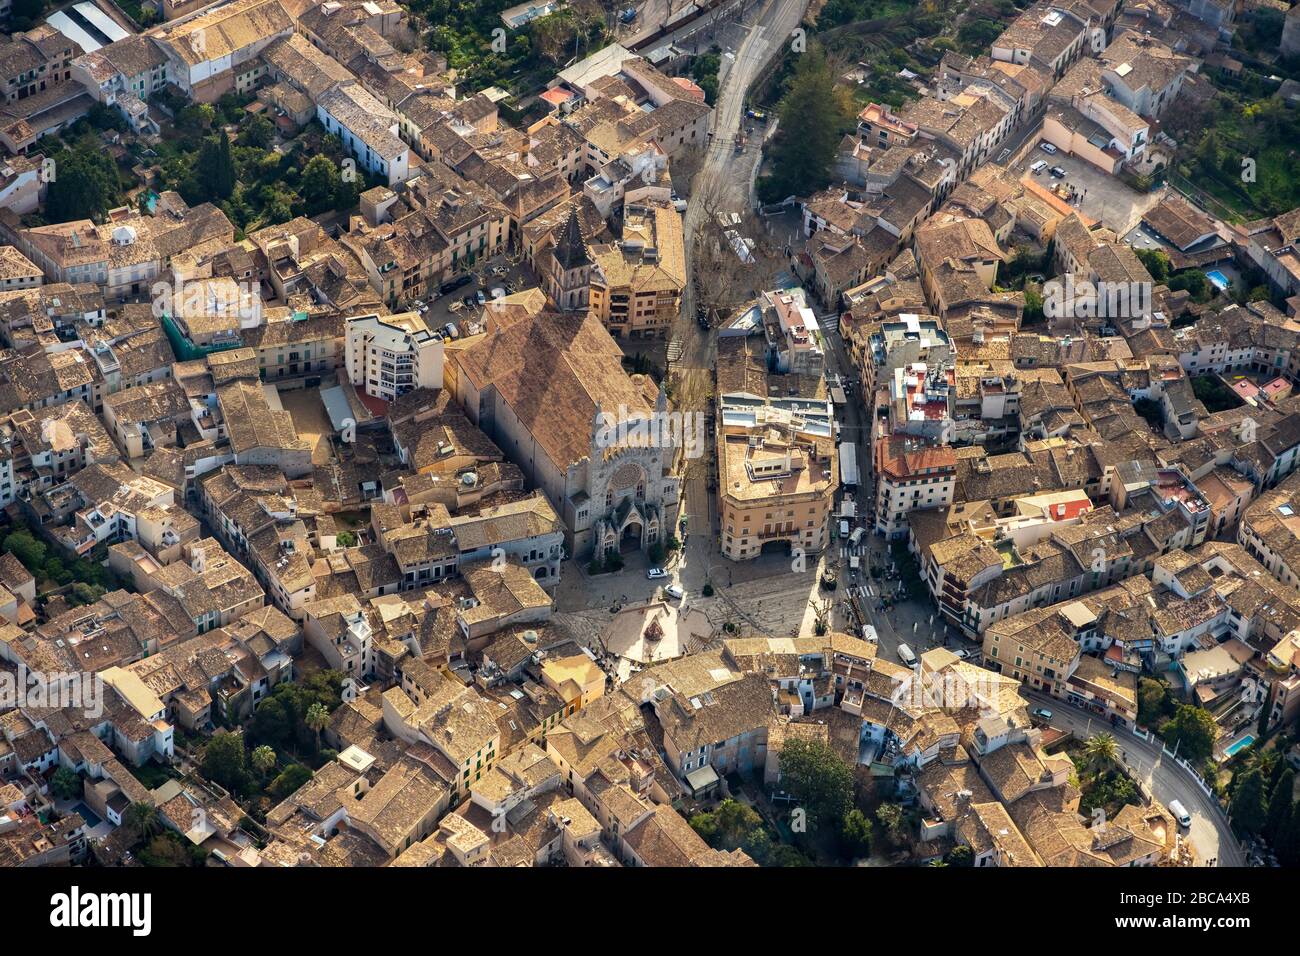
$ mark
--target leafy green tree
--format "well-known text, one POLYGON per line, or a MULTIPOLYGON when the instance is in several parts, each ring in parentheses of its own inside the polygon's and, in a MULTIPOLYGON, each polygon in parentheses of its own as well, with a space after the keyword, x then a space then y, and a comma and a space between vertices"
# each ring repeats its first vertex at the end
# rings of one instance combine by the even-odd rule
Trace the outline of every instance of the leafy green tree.
POLYGON ((1253 835, 1259 833, 1264 826, 1268 816, 1268 807, 1266 802, 1265 779, 1258 769, 1251 769, 1242 777, 1230 804, 1230 815, 1236 829, 1240 832, 1253 835))
POLYGON ((845 92, 837 88, 834 75, 823 51, 818 47, 813 47, 798 57, 788 89, 779 106, 780 125, 772 143, 770 155, 773 170, 761 186, 765 201, 777 200, 790 195, 808 195, 824 187, 829 181, 837 147, 842 135, 850 125, 852 114, 845 92))
POLYGON ((336 542, 339 547, 348 548, 355 546, 358 541, 354 533, 347 531, 338 533, 336 537, 336 542))
POLYGON ((871 822, 861 810, 855 807, 845 814, 841 830, 841 838, 844 849, 847 855, 852 858, 866 857, 870 853, 873 830, 871 822))
POLYGON ((340 183, 339 170, 333 161, 323 155, 316 155, 311 158, 303 169, 299 183, 299 192, 307 208, 309 214, 315 214, 331 207, 334 201, 335 193, 340 183))
POLYGON ((14 555, 30 572, 37 573, 42 571, 47 553, 47 546, 32 535, 31 531, 19 530, 6 535, 3 541, 3 550, 14 555))
POLYGON ((183 845, 169 834, 154 837, 138 854, 138 858, 142 865, 150 867, 186 867, 191 865, 193 860, 183 845))
POLYGON ((1217 726, 1208 711, 1192 705, 1178 704, 1172 718, 1160 726, 1159 733, 1172 749, 1177 746, 1179 755, 1194 763, 1204 760, 1212 754, 1214 741, 1217 734, 1217 726))
POLYGON ((13 0, 10 9, 10 25, 16 30, 25 30, 36 24, 46 8, 46 0, 13 0))
POLYGON ((66 767, 60 767, 52 777, 50 786, 56 797, 65 800, 76 799, 83 794, 82 776, 66 767))
POLYGON ((45 213, 50 221, 58 222, 97 217, 117 203, 121 188, 120 177, 112 157, 106 153, 77 148, 73 150, 65 149, 54 155, 53 180, 48 185, 45 213))
POLYGON ((806 812, 812 826, 823 825, 837 828, 852 805, 853 793, 853 770, 823 742, 800 739, 786 741, 780 756, 781 785, 806 812))
POLYGON ((1113 765, 1118 761, 1119 749, 1114 737, 1107 733, 1096 733, 1086 741, 1084 752, 1084 757, 1089 767, 1096 771, 1105 769, 1113 765))
POLYGON ((273 780, 269 788, 270 795, 277 800, 283 800, 295 792, 313 777, 310 769, 302 764, 295 763, 288 766, 273 780))
POLYGON ((970 867, 974 865, 974 853, 971 847, 967 845, 959 845, 954 847, 945 855, 944 860, 949 866, 958 867, 970 867))
POLYGON ((1163 283, 1168 279, 1171 267, 1169 256, 1163 250, 1154 250, 1136 249, 1136 254, 1151 276, 1158 283, 1163 283))
POLYGON ((245 145, 259 149, 267 149, 274 140, 275 132, 274 125, 265 117, 259 114, 250 114, 241 132, 241 137, 245 145))
POLYGON ((893 803, 883 803, 876 809, 876 819, 885 830, 889 842, 894 845, 900 843, 904 834, 904 816, 902 808, 898 805, 893 803))
POLYGON ((156 807, 151 804, 141 801, 130 804, 123 815, 123 822, 134 835, 138 841, 146 840, 161 832, 162 828, 161 817, 156 807))
POLYGON ((1264 834, 1276 851, 1279 840, 1286 834, 1294 810, 1293 795, 1295 772, 1287 766, 1278 777, 1272 788, 1266 820, 1263 829, 1264 834))
POLYGON ((229 791, 242 794, 247 791, 249 782, 246 756, 242 734, 218 731, 209 741, 204 749, 202 768, 205 775, 229 791))
POLYGON ((74 582, 70 589, 71 594, 78 604, 84 605, 93 604, 106 592, 103 587, 82 582, 74 582))
POLYGON ((1204 272, 1194 269, 1188 269, 1171 277, 1167 283, 1170 289, 1176 291, 1185 290, 1198 302, 1205 301, 1210 297, 1211 291, 1208 279, 1204 272))
POLYGON ((811 861, 796 848, 787 844, 778 844, 772 848, 766 859, 765 865, 773 867, 807 867, 812 865, 811 861))
POLYGON ((1274 843, 1274 848, 1282 865, 1289 867, 1300 866, 1300 811, 1293 810, 1285 834, 1274 843))

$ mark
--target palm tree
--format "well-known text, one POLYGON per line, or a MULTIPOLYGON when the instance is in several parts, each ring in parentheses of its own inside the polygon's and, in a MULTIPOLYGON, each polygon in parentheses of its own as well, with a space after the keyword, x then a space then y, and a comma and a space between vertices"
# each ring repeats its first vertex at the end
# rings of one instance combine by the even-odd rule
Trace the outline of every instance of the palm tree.
POLYGON ((252 750, 251 761, 254 767, 260 774, 265 775, 276 765, 277 759, 274 749, 268 745, 261 745, 252 750))
POLYGON ((157 807, 142 801, 133 803, 125 811, 123 822, 142 841, 156 835, 161 831, 162 826, 157 807))
POLYGON ((330 715, 327 709, 318 702, 310 705, 305 716, 305 724, 316 733, 317 751, 321 749, 320 734, 329 725, 330 715))
POLYGON ((1088 739, 1085 746, 1084 755, 1089 766, 1095 770, 1114 764, 1118 759, 1118 746, 1114 737, 1108 733, 1099 732, 1088 739))

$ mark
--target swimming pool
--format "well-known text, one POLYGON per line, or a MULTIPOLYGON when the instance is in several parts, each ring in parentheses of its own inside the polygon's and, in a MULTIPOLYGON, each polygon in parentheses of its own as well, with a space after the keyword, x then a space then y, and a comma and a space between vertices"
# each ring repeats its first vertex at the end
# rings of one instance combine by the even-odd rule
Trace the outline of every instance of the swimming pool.
POLYGON ((93 829, 101 823, 101 819, 83 802, 75 805, 72 809, 76 812, 80 814, 85 822, 87 829, 93 829))
POLYGON ((1224 291, 1230 286, 1230 280, 1220 270, 1213 270, 1206 273, 1207 279, 1220 291, 1224 291))
POLYGON ((1246 747, 1250 746, 1255 741, 1253 735, 1248 735, 1235 742, 1226 749, 1225 754, 1230 757, 1246 747))

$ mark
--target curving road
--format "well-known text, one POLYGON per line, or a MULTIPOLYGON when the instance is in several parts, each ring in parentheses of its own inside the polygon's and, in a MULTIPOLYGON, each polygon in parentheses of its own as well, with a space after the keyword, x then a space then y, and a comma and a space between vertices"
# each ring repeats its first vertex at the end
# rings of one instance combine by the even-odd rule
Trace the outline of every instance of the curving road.
POLYGON ((1112 727, 1109 723, 1050 696, 1032 692, 1026 688, 1026 696, 1035 703, 1051 710, 1054 718, 1049 722, 1055 728, 1072 730, 1077 738, 1084 739, 1096 732, 1112 733, 1124 754, 1127 767, 1163 806, 1177 798, 1192 816, 1193 822, 1187 836, 1195 848, 1198 860, 1202 865, 1213 859, 1219 867, 1247 866, 1245 855, 1231 831, 1225 815, 1217 801, 1207 795, 1184 767, 1164 754, 1160 744, 1150 743, 1128 731, 1112 727))

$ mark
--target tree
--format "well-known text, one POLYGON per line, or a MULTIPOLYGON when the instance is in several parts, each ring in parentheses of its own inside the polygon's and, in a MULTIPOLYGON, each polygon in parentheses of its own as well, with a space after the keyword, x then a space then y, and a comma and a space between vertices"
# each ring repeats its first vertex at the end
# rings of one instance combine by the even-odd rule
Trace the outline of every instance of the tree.
POLYGON ((82 778, 79 774, 65 767, 60 767, 53 776, 50 786, 55 796, 60 799, 67 800, 76 799, 83 794, 82 778))
POLYGON ((226 789, 236 793, 246 792, 248 785, 248 775, 245 750, 242 735, 238 733, 219 732, 213 736, 204 749, 202 768, 205 775, 226 789))
POLYGON ((853 789, 853 770, 823 742, 799 739, 786 741, 780 756, 781 785, 807 813, 812 824, 838 825, 852 805, 853 789))
POLYGON ((16 30, 24 30, 35 24, 40 18, 46 7, 46 0, 13 0, 10 9, 10 25, 16 30))
POLYGON ((1173 717, 1160 727, 1159 733, 1172 748, 1177 747, 1180 756, 1194 763, 1207 759, 1212 753, 1217 733, 1217 725, 1207 710, 1191 705, 1181 704, 1176 707, 1173 717))
POLYGON ((1295 772, 1287 766, 1273 784, 1263 833, 1275 850, 1288 829, 1294 809, 1293 804, 1293 795, 1295 772))
POLYGON ((812 865, 808 858, 797 849, 787 844, 778 844, 772 848, 771 852, 767 855, 765 865, 772 867, 807 867, 812 865))
POLYGON ((1242 778, 1231 801, 1229 813, 1237 830, 1242 833, 1254 835, 1260 832, 1266 821, 1268 814, 1265 792, 1265 781, 1262 773, 1257 769, 1251 768, 1242 778))
POLYGON ((227 200, 233 194, 237 178, 236 172, 230 150, 229 138, 223 128, 217 136, 204 139, 195 163, 194 174, 197 190, 211 200, 227 200))
POLYGON ((245 123, 242 132, 242 137, 246 145, 260 149, 268 149, 274 138, 275 132, 274 125, 265 117, 259 114, 250 114, 248 119, 245 123))
POLYGON ((140 852, 138 858, 142 865, 152 867, 188 867, 193 861, 183 845, 171 834, 155 836, 140 852))
POLYGON ((1186 290, 1198 303, 1207 300, 1211 294, 1211 289, 1208 278, 1204 272, 1194 269, 1189 269, 1172 276, 1168 281, 1168 286, 1172 291, 1186 290))
POLYGON ((335 192, 339 184, 339 171, 334 162, 324 155, 316 155, 311 158, 303 169, 299 183, 299 192, 310 213, 315 214, 328 208, 333 204, 335 192))
POLYGON ((1151 276, 1158 283, 1165 282, 1169 276, 1171 266, 1169 256, 1163 250, 1155 250, 1135 249, 1136 254, 1151 276))
POLYGON ((355 534, 349 531, 345 531, 339 533, 336 537, 336 542, 339 547, 346 548, 352 547, 356 545, 357 541, 355 534))
POLYGON ((140 801, 132 803, 128 806, 123 817, 123 822, 135 836, 137 841, 147 840, 161 832, 162 822, 157 808, 151 804, 140 801))
POLYGON ((312 778, 312 771, 304 765, 295 763, 288 766, 273 780, 269 788, 270 795, 277 800, 282 800, 288 797, 312 778))
POLYGON ((967 845, 957 845, 945 855, 944 862, 953 867, 971 867, 974 863, 974 853, 971 847, 967 845))
POLYGON ((45 544, 34 537, 30 531, 24 530, 17 530, 5 536, 3 543, 3 550, 14 555, 28 570, 34 573, 40 572, 43 568, 47 553, 47 548, 45 544))
POLYGON ((841 838, 845 852, 850 858, 858 858, 867 856, 870 852, 873 829, 871 822, 861 810, 855 807, 845 814, 841 830, 841 838))
POLYGON ((1300 865, 1300 812, 1293 811, 1285 833, 1273 846, 1276 851, 1283 866, 1292 867, 1300 865))
POLYGON ((761 188, 765 201, 778 200, 790 195, 809 195, 828 184, 840 138, 849 125, 852 114, 845 92, 837 88, 835 78, 823 50, 816 46, 799 56, 788 89, 779 106, 780 125, 771 147, 772 172, 761 188))
POLYGON ((92 604, 105 594, 105 589, 101 587, 83 582, 74 582, 71 587, 71 593, 78 603, 83 605, 92 604))
POLYGON ((306 724, 316 735, 316 746, 319 751, 321 732, 330 724, 330 713, 321 703, 314 703, 307 709, 304 720, 306 724))
POLYGON ((276 754, 273 748, 267 745, 260 745, 251 752, 251 762, 255 770, 260 774, 264 776, 275 767, 277 760, 276 754))
POLYGON ((902 808, 898 804, 888 803, 883 803, 876 809, 876 817, 878 821, 884 828, 891 843, 898 844, 903 833, 904 820, 902 808))
POLYGON ((1169 713, 1170 703, 1167 685, 1163 681, 1143 677, 1138 679, 1138 723, 1144 726, 1154 726, 1169 713))
POLYGON ((1084 756, 1088 765, 1094 772, 1105 769, 1117 762, 1119 753, 1119 748, 1113 736, 1105 732, 1095 734, 1086 741, 1084 752, 1084 756))

